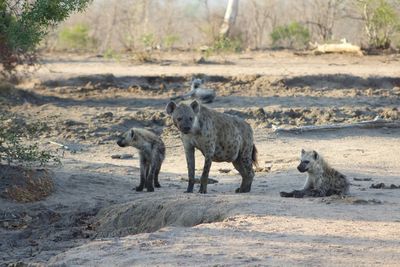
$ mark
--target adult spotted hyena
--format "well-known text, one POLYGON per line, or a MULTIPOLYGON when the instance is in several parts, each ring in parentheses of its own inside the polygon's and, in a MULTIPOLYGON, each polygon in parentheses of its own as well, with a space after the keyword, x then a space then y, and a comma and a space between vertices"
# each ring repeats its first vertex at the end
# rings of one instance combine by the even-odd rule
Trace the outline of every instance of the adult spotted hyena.
POLYGON ((138 149, 140 157, 140 184, 136 187, 136 191, 142 191, 145 186, 148 192, 153 192, 155 187, 159 188, 160 186, 158 179, 158 177, 162 163, 165 157, 165 146, 163 142, 160 137, 153 133, 147 130, 138 128, 132 128, 124 133, 119 139, 116 143, 121 147, 132 146, 138 149), (154 186, 152 185, 154 180, 154 186))
POLYGON ((329 196, 334 194, 343 195, 348 194, 350 185, 345 175, 342 174, 329 166, 327 162, 315 151, 309 151, 301 150, 301 162, 297 168, 300 172, 307 172, 308 176, 305 184, 303 190, 295 190, 291 192, 280 192, 281 197, 292 197, 301 198, 304 196, 309 196, 318 197, 329 196))
POLYGON ((207 182, 212 161, 219 162, 232 162, 234 166, 242 176, 242 183, 236 192, 250 192, 254 174, 252 165, 257 163, 256 155, 257 151, 253 141, 253 132, 249 124, 237 117, 217 112, 210 109, 194 101, 190 104, 181 103, 178 105, 172 101, 167 104, 166 110, 167 114, 171 115, 175 126, 179 129, 185 151, 188 170, 189 181, 188 185, 187 192, 193 192, 195 167, 195 159, 194 154, 195 148, 199 149, 205 157, 204 167, 200 181, 200 193, 207 193, 207 182))

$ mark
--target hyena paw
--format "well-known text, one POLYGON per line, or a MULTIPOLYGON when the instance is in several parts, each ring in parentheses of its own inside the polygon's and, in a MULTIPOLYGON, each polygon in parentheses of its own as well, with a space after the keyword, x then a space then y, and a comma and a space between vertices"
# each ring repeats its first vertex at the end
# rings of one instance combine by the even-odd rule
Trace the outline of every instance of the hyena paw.
POLYGON ((296 190, 294 191, 293 192, 293 197, 298 198, 303 198, 305 194, 305 193, 301 191, 296 190))
POLYGON ((157 182, 156 181, 154 186, 157 188, 160 188, 161 187, 160 183, 157 182))
POLYGON ((154 187, 150 186, 152 187, 147 187, 147 192, 154 192, 154 187))
POLYGON ((142 191, 143 191, 144 186, 143 188, 143 186, 138 186, 134 189, 139 192, 142 191))
POLYGON ((246 193, 250 192, 250 188, 242 188, 240 187, 236 189, 235 192, 236 193, 246 193))
POLYGON ((280 192, 280 196, 283 197, 293 197, 293 193, 291 192, 280 192))
POLYGON ((204 194, 208 193, 207 192, 207 190, 204 186, 200 185, 199 193, 204 194))
POLYGON ((194 183, 189 183, 186 191, 184 192, 187 193, 193 193, 194 183))

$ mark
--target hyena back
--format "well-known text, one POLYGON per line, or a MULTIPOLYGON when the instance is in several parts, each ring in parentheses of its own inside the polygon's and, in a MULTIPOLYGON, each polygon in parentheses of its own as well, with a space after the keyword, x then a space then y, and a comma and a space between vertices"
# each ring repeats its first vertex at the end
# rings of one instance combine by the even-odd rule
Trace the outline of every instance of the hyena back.
POLYGON ((254 171, 252 165, 257 163, 256 155, 257 151, 253 142, 253 132, 249 124, 237 117, 221 113, 211 110, 195 101, 188 105, 184 103, 177 105, 172 101, 166 106, 166 112, 172 116, 173 122, 180 132, 186 156, 189 180, 187 192, 193 192, 194 181, 195 163, 194 152, 196 148, 200 150, 205 158, 203 170, 200 181, 200 193, 207 193, 207 182, 212 162, 232 162, 234 166, 242 176, 242 181, 241 185, 235 192, 250 192, 254 175, 254 171))
POLYGON ((124 133, 119 139, 117 143, 120 147, 133 146, 139 150, 140 164, 140 184, 136 187, 136 191, 142 191, 145 186, 148 192, 153 192, 155 187, 159 188, 160 184, 158 178, 162 163, 165 157, 165 146, 163 142, 160 137, 153 133, 147 130, 138 128, 132 128, 124 133))
POLYGON ((327 162, 315 151, 306 151, 302 150, 301 155, 301 161, 297 168, 301 172, 307 172, 308 176, 305 184, 302 190, 295 190, 289 193, 285 192, 279 193, 283 197, 295 197, 300 198, 306 196, 320 197, 334 195, 334 194, 341 195, 345 195, 349 193, 349 188, 350 184, 347 179, 346 176, 329 166, 327 162))

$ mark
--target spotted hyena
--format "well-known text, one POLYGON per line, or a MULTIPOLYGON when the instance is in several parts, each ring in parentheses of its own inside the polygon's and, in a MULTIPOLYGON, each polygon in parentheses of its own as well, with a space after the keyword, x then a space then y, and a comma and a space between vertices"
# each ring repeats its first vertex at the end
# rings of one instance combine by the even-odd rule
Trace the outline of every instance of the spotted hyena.
POLYGON ((305 184, 303 190, 295 190, 289 193, 285 192, 279 193, 283 197, 292 197, 301 198, 304 196, 320 197, 334 195, 332 194, 343 195, 348 194, 350 185, 345 175, 342 174, 329 166, 327 162, 315 151, 309 151, 301 150, 301 161, 297 168, 301 172, 307 172, 308 176, 305 184))
POLYGON ((140 184, 136 187, 136 191, 142 191, 145 186, 148 192, 153 192, 155 187, 159 188, 160 186, 158 179, 158 177, 162 163, 165 157, 165 146, 163 142, 160 137, 153 133, 147 130, 138 128, 132 128, 124 133, 119 139, 117 143, 120 147, 133 146, 139 150, 140 160, 140 184), (154 180, 154 186, 152 185, 154 180))
POLYGON ((204 167, 200 181, 200 193, 206 193, 209 173, 212 162, 232 162, 234 166, 242 176, 242 183, 236 192, 250 192, 254 174, 252 165, 257 163, 256 155, 257 151, 253 141, 253 132, 249 124, 237 117, 217 112, 206 107, 194 101, 189 104, 183 103, 177 104, 171 100, 166 107, 166 112, 172 116, 173 122, 180 132, 186 156, 189 180, 187 192, 193 192, 195 167, 195 159, 194 154, 195 148, 199 149, 205 157, 204 167))

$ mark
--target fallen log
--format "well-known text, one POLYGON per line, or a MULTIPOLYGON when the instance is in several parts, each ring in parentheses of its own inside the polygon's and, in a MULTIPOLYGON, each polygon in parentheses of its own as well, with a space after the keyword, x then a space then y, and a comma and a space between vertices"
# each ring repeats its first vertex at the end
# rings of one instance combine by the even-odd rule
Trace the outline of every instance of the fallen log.
POLYGON ((295 133, 297 134, 306 132, 319 131, 339 130, 344 129, 351 129, 355 128, 362 129, 387 128, 400 128, 400 121, 393 121, 381 119, 377 119, 371 120, 353 123, 351 124, 340 124, 318 125, 311 125, 296 127, 285 128, 281 127, 272 126, 274 133, 295 133))
POLYGON ((311 49, 312 47, 312 52, 316 55, 322 54, 333 53, 348 53, 357 55, 362 56, 363 54, 360 47, 356 45, 350 44, 352 43, 347 43, 346 40, 342 40, 342 43, 330 44, 318 44, 316 41, 314 44, 310 44, 311 49))

